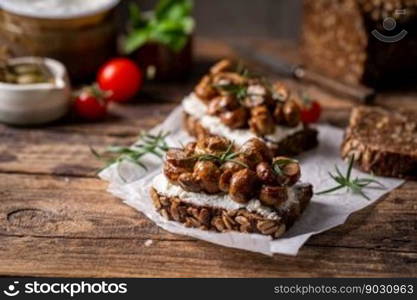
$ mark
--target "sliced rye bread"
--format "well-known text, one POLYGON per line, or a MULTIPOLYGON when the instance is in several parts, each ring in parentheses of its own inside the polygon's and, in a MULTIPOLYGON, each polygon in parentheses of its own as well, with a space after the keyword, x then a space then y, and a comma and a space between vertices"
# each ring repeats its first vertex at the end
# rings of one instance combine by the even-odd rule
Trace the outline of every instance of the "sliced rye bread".
POLYGON ((275 239, 283 235, 301 215, 310 201, 313 195, 313 189, 311 184, 299 184, 294 186, 296 199, 283 209, 274 209, 278 217, 274 219, 267 218, 255 212, 251 212, 243 208, 236 210, 227 210, 222 208, 207 206, 198 206, 182 200, 176 197, 166 197, 158 193, 155 188, 151 188, 150 194, 157 212, 166 219, 178 222, 187 227, 218 232, 224 232, 233 231, 245 233, 256 233, 269 236, 275 239))
POLYGON ((357 166, 362 170, 380 176, 396 177, 400 178, 417 179, 417 111, 397 112, 388 111, 384 109, 372 107, 358 107, 353 109, 348 127, 341 148, 341 155, 345 160, 354 155, 357 166))
MULTIPOLYGON (((317 147, 318 143, 318 134, 317 130, 309 127, 305 126, 303 130, 296 133, 288 137, 277 143, 263 139, 263 140, 273 152, 274 156, 294 156, 317 147)), ((184 112, 184 127, 189 134, 197 139, 207 137, 212 135, 207 129, 203 127, 198 119, 184 112)))

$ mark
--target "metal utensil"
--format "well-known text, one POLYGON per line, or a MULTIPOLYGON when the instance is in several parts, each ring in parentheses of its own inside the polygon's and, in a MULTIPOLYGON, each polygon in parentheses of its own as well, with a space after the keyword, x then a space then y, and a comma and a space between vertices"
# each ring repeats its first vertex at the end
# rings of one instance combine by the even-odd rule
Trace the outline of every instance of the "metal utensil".
POLYGON ((276 55, 272 55, 264 52, 258 51, 252 47, 239 44, 235 44, 231 46, 242 57, 261 64, 269 68, 273 71, 287 77, 293 77, 299 80, 313 83, 338 94, 359 100, 365 103, 371 103, 375 97, 375 90, 361 85, 350 85, 322 75, 313 71, 307 69, 300 65, 287 62, 286 60, 276 55))

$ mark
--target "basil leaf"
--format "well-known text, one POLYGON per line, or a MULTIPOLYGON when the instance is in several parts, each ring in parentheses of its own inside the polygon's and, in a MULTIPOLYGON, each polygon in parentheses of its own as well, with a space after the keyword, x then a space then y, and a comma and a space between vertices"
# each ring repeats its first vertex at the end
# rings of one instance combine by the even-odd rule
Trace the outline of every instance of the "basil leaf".
POLYGON ((149 42, 157 42, 165 45, 174 51, 179 52, 186 46, 190 34, 194 31, 195 22, 191 15, 193 3, 191 0, 160 0, 153 13, 147 14, 141 14, 139 7, 133 4, 129 7, 130 13, 130 21, 132 28, 124 40, 123 48, 127 55, 149 42))
POLYGON ((124 47, 124 51, 127 55, 133 52, 137 49, 141 47, 149 41, 149 34, 147 30, 137 30, 130 33, 125 39, 123 47, 124 47))

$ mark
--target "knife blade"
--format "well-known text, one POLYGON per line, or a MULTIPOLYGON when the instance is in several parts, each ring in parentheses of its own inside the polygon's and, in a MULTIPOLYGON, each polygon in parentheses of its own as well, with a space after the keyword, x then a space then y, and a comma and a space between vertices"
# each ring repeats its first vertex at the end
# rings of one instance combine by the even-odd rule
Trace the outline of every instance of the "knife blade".
POLYGON ((302 65, 289 63, 284 59, 276 55, 272 55, 265 52, 258 51, 252 47, 237 44, 233 44, 232 47, 237 53, 245 59, 258 63, 267 67, 276 73, 286 77, 292 77, 298 80, 313 83, 337 94, 353 98, 365 103, 371 103, 376 95, 374 90, 362 85, 350 85, 322 75, 316 72, 306 69, 302 65))

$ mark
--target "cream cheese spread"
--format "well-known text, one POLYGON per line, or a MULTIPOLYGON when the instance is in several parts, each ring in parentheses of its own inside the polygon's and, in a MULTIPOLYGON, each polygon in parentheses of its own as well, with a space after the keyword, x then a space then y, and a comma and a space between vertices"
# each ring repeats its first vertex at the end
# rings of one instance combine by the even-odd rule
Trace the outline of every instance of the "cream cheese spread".
MULTIPOLYGON (((240 146, 250 139, 258 136, 249 130, 247 129, 233 129, 223 124, 218 117, 208 115, 206 105, 193 93, 192 93, 183 100, 182 105, 185 112, 197 119, 200 120, 202 126, 210 132, 211 134, 225 137, 233 141, 240 146)), ((303 126, 301 122, 298 126, 292 127, 276 126, 275 132, 270 135, 263 137, 269 141, 277 143, 283 140, 289 136, 291 136, 303 130, 303 126)))
MULTIPOLYGON (((161 195, 167 197, 177 197, 183 201, 197 206, 201 206, 221 208, 227 210, 236 210, 244 208, 250 212, 258 213, 260 215, 271 220, 277 220, 279 217, 275 211, 269 207, 264 205, 257 199, 253 199, 245 204, 238 203, 234 201, 226 194, 220 194, 210 195, 203 193, 196 193, 185 191, 179 186, 170 183, 164 174, 161 174, 153 179, 152 187, 161 195)), ((282 204, 282 205, 279 209, 285 210, 298 201, 294 188, 288 188, 288 200, 282 204)))

